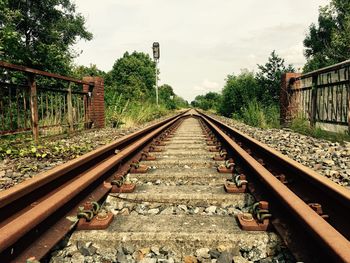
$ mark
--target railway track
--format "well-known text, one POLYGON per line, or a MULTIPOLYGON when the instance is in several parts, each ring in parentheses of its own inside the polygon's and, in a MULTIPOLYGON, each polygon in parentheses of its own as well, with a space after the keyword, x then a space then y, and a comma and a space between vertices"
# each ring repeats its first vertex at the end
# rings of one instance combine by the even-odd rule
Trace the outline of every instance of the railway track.
MULTIPOLYGON (((98 205, 92 201, 105 202, 103 208, 112 211, 115 215, 111 225, 105 230, 74 231, 70 239, 70 243, 92 242, 102 251, 115 248, 120 262, 146 259, 148 254, 164 258, 162 262, 181 261, 194 262, 199 259, 204 262, 221 258, 231 261, 233 256, 257 260, 276 254, 285 243, 296 258, 308 262, 350 262, 349 223, 350 195, 348 191, 277 152, 201 112, 190 111, 173 117, 130 135, 61 166, 55 168, 21 184, 0 193, 0 262, 23 262, 34 255, 38 260, 45 256, 54 245, 73 229, 72 219, 82 205, 98 205), (267 231, 246 231, 240 228, 266 228, 267 231), (121 189, 131 190, 134 183, 136 187, 132 193, 120 193, 121 189), (124 251, 131 247, 135 250, 128 254, 124 251)), ((83 209, 78 216, 90 218, 90 214, 83 209)))

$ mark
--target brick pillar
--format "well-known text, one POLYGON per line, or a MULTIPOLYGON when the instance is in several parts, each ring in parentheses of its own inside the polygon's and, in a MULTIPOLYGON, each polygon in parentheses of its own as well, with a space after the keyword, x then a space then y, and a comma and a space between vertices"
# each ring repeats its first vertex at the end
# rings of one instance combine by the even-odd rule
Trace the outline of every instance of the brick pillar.
MULTIPOLYGON (((90 118, 93 124, 93 127, 98 128, 104 128, 105 126, 105 118, 104 97, 104 80, 100 77, 85 77, 84 76, 83 81, 88 82, 93 84, 94 86, 91 99, 91 103, 88 110, 90 113, 90 118)), ((89 91, 89 86, 84 84, 83 89, 84 93, 89 91)))
POLYGON ((281 80, 280 101, 280 121, 281 125, 283 125, 287 123, 293 116, 293 108, 297 105, 291 105, 291 97, 290 90, 291 88, 294 84, 294 79, 300 76, 302 74, 300 73, 284 73, 282 76, 281 80))

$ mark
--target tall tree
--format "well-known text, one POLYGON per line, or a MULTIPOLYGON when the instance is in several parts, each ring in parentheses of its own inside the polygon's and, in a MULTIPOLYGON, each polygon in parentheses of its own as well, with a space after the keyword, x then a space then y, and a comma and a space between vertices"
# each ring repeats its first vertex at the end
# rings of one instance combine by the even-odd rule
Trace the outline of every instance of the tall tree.
POLYGON ((143 98, 149 99, 150 95, 154 93, 155 79, 156 66, 148 54, 143 53, 134 51, 131 55, 128 52, 124 53, 123 57, 119 59, 115 62, 111 71, 107 73, 105 81, 108 90, 117 94, 122 94, 123 100, 134 99, 140 100, 139 99, 143 98))
POLYGON ((85 19, 81 14, 76 12, 75 5, 69 0, 0 0, 0 60, 4 60, 10 62, 53 72, 67 74, 72 58, 78 54, 70 48, 79 39, 92 40, 92 34, 87 31, 85 27, 85 19))
POLYGON ((239 114, 245 106, 247 106, 249 102, 253 99, 257 97, 258 89, 259 89, 257 81, 255 78, 254 73, 247 70, 243 70, 240 75, 236 76, 233 74, 227 76, 226 82, 222 92, 222 101, 219 107, 219 112, 223 115, 228 117, 232 117, 232 114, 239 114))
POLYGON ((200 95, 196 96, 194 101, 191 102, 191 105, 202 109, 207 110, 211 109, 217 111, 218 107, 220 103, 221 98, 221 94, 220 94, 216 92, 209 92, 204 95, 200 95))
POLYGON ((159 87, 159 99, 160 103, 165 105, 167 109, 174 109, 176 108, 175 99, 176 94, 174 93, 173 89, 170 85, 166 84, 164 84, 159 87))
POLYGON ((90 64, 90 66, 88 67, 80 65, 81 66, 74 66, 72 70, 72 76, 78 78, 78 79, 82 79, 85 76, 98 76, 104 78, 106 74, 105 72, 97 68, 98 67, 94 64, 90 64))
POLYGON ((295 70, 292 65, 285 66, 285 60, 281 58, 277 55, 275 51, 273 51, 265 64, 266 65, 258 65, 258 71, 256 75, 256 78, 259 86, 259 90, 257 94, 256 94, 259 101, 262 101, 263 104, 278 103, 279 99, 280 88, 281 78, 282 74, 286 72, 294 72, 295 70))
POLYGON ((305 53, 307 60, 304 70, 306 72, 314 70, 340 62, 350 58, 350 2, 347 0, 332 0, 330 4, 319 9, 318 24, 310 24, 309 31, 304 41, 305 53))

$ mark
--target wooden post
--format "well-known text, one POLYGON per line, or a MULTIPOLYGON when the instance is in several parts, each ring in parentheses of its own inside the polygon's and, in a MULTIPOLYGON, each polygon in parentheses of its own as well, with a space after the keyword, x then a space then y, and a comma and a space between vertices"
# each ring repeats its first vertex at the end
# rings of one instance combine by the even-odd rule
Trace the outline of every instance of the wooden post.
POLYGON ((311 103, 311 109, 310 124, 313 128, 314 127, 316 123, 316 119, 317 103, 317 80, 318 76, 317 75, 312 77, 312 86, 311 103))
POLYGON ((74 131, 73 114, 72 98, 72 94, 71 83, 69 83, 67 97, 67 114, 69 129, 70 132, 72 132, 74 131))
POLYGON ((37 95, 37 88, 35 80, 35 75, 33 74, 28 74, 28 83, 30 91, 30 100, 31 116, 32 128, 33 138, 36 143, 38 142, 39 136, 38 118, 38 114, 37 95))

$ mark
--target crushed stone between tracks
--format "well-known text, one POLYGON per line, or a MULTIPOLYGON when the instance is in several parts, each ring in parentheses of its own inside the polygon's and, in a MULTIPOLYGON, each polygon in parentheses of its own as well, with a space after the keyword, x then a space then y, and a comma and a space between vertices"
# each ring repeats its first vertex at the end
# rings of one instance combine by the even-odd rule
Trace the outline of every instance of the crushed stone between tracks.
POLYGON ((235 128, 246 134, 275 149, 294 160, 310 168, 340 185, 344 186, 350 189, 350 142, 338 143, 303 135, 292 131, 289 129, 264 129, 250 126, 236 120, 208 113, 210 115, 222 121, 231 127, 235 128))
MULTIPOLYGON (((129 128, 123 128, 119 129, 115 128, 107 128, 96 130, 88 130, 73 134, 72 136, 68 137, 64 135, 45 138, 41 140, 40 145, 45 153, 47 153, 47 157, 43 158, 31 157, 23 157, 17 156, 13 158, 5 158, 4 160, 0 160, 0 191, 7 189, 19 183, 36 176, 39 173, 53 168, 68 161, 84 154, 116 140, 124 136, 167 118, 171 116, 171 114, 144 124, 129 128)), ((22 147, 27 147, 24 143, 22 147)))

